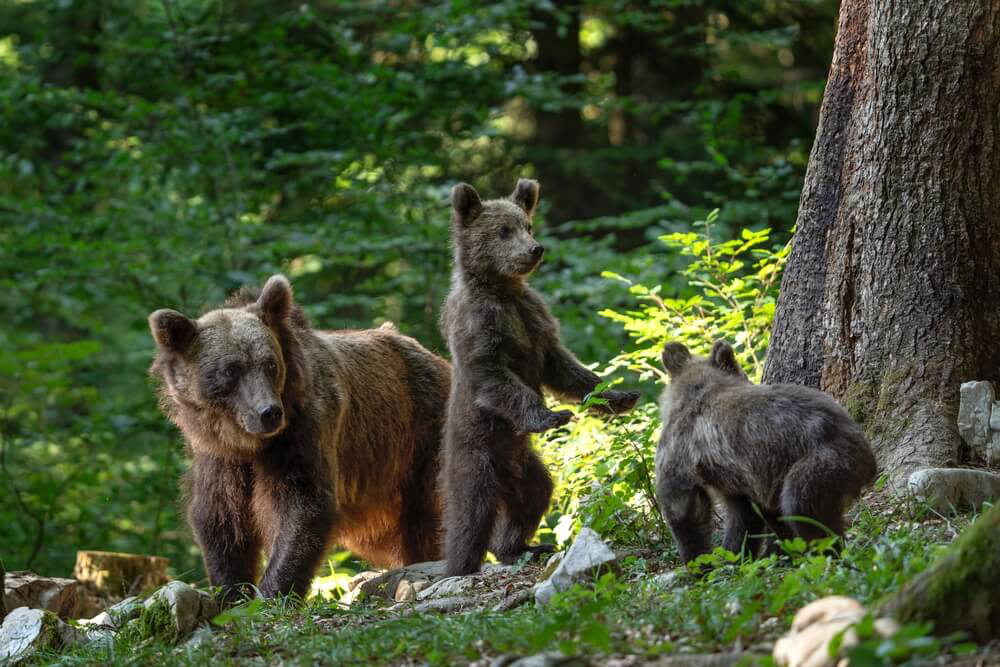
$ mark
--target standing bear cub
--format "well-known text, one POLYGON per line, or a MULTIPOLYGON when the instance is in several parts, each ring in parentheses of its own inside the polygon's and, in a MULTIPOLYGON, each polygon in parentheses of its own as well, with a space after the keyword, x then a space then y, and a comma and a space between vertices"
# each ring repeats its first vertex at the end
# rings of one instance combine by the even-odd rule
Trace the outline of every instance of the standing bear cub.
POLYGON ((244 289, 219 308, 193 320, 174 310, 157 310, 148 319, 157 349, 151 373, 161 381, 161 404, 168 417, 183 431, 193 463, 187 477, 188 521, 201 548, 211 584, 221 586, 228 602, 257 581, 263 548, 269 559, 258 588, 267 597, 290 593, 305 594, 327 547, 338 543, 377 565, 392 566, 440 558, 440 504, 436 488, 441 432, 450 379, 449 364, 391 328, 335 333, 314 330, 294 300, 289 282, 281 275, 271 277, 259 292, 244 289))
MULTIPOLYGON (((754 385, 747 378, 728 343, 715 342, 708 359, 692 356, 681 343, 667 343, 662 353, 662 363, 672 379, 661 397, 662 434, 656 453, 657 500, 662 514, 670 525, 681 559, 687 562, 709 551, 713 517, 711 493, 721 498, 725 508, 723 547, 734 552, 758 556, 763 532, 782 540, 796 535, 808 541, 830 534, 813 523, 792 520, 793 516, 808 517, 843 538, 845 509, 876 476, 876 462, 862 430, 829 395, 810 388, 788 384, 754 385)), ((772 541, 768 546, 769 553, 777 545, 772 541)))
MULTIPOLYGON (((442 329, 452 355, 453 373, 445 433, 444 487, 447 573, 453 575, 477 572, 488 548, 503 563, 510 563, 526 552, 539 553, 549 550, 543 545, 527 546, 550 502, 553 484, 545 467, 531 446, 529 435, 567 424, 572 412, 547 409, 541 387, 578 401, 596 388, 601 378, 582 366, 561 343, 557 324, 540 297, 525 281, 542 260, 544 249, 532 236, 532 216, 538 203, 539 185, 533 180, 520 179, 510 198, 482 201, 472 186, 462 183, 452 190, 454 265, 451 290, 442 315, 442 329)), ((619 413, 633 408, 640 394, 614 390, 603 392, 604 412, 619 413)))

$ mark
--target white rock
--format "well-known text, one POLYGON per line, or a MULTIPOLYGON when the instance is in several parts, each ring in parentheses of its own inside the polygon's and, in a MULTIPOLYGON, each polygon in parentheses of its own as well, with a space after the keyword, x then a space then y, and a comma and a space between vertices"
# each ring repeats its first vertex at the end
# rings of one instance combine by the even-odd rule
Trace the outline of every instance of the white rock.
POLYGON ((972 449, 977 456, 985 460, 991 417, 995 395, 993 385, 986 381, 972 381, 963 383, 960 387, 960 403, 957 421, 959 432, 962 438, 972 449))
POLYGON ((83 633, 64 623, 52 612, 42 609, 31 609, 27 607, 19 607, 8 614, 0 627, 0 665, 15 665, 30 658, 36 651, 57 649, 83 640, 83 633))
POLYGON ((4 583, 4 597, 7 610, 23 606, 31 608, 48 610, 64 618, 73 617, 79 603, 78 582, 74 579, 43 577, 29 571, 7 571, 4 583))
POLYGON ((213 633, 210 625, 206 623, 201 623, 194 631, 189 639, 184 644, 186 647, 195 648, 211 641, 213 633))
POLYGON ((575 667, 579 666, 584 667, 590 663, 584 658, 573 656, 566 656, 559 652, 546 652, 530 656, 512 659, 503 655, 499 660, 491 664, 491 667, 497 666, 508 667, 575 667))
POLYGON ((684 568, 676 568, 669 571, 655 575, 652 580, 655 585, 661 588, 672 588, 676 583, 682 579, 685 573, 684 568))
POLYGON ((416 594, 416 600, 421 601, 455 596, 470 590, 474 587, 476 578, 473 574, 473 576, 457 576, 447 577, 433 583, 416 594))
POLYGON ((399 581, 394 598, 396 602, 411 602, 417 599, 417 594, 412 583, 405 579, 399 581))
POLYGON ((952 512, 968 507, 978 508, 984 501, 1000 498, 1000 475, 981 470, 958 468, 931 468, 913 472, 908 479, 908 490, 914 497, 927 503, 938 512, 952 512))
POLYGON ((202 621, 212 617, 218 613, 218 609, 211 597, 205 593, 200 592, 180 581, 175 580, 170 582, 152 594, 144 603, 144 607, 148 609, 158 604, 167 604, 170 616, 178 637, 185 637, 202 621))
POLYGON ((536 605, 541 606, 548 604, 554 594, 569 589, 574 583, 586 581, 593 576, 594 571, 601 566, 608 566, 616 562, 616 555, 601 539, 597 533, 588 527, 583 527, 568 551, 548 580, 536 585, 535 590, 536 605))

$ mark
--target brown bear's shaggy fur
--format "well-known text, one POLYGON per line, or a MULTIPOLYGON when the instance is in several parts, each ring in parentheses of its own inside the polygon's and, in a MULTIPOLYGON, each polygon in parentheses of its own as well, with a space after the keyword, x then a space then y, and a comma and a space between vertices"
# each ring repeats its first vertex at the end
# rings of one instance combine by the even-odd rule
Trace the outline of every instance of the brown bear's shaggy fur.
POLYGON ((333 333, 314 330, 294 301, 288 280, 274 275, 259 293, 245 289, 219 308, 194 321, 173 310, 157 310, 148 319, 158 350, 150 372, 161 381, 161 404, 168 417, 183 431, 193 463, 187 479, 188 520, 201 547, 210 581, 223 587, 229 600, 237 594, 237 585, 256 582, 262 549, 268 549, 268 565, 258 585, 264 596, 306 593, 316 568, 330 544, 345 546, 376 565, 391 566, 440 558, 440 505, 436 489, 441 433, 450 375, 448 363, 391 328, 333 333))
MULTIPOLYGON (((552 412, 545 405, 541 387, 579 401, 599 384, 601 378, 585 368, 561 343, 557 324, 540 297, 524 280, 542 260, 543 248, 532 237, 531 217, 538 202, 538 183, 522 178, 510 198, 482 202, 473 187, 462 183, 453 190, 453 240, 455 257, 452 285, 442 317, 442 327, 453 358, 453 377, 445 436, 444 486, 447 569, 450 575, 477 572, 488 547, 502 562, 511 563, 524 553, 547 551, 546 545, 527 546, 550 502, 553 484, 544 465, 531 447, 529 435, 568 423, 570 411, 552 412)), ((638 392, 606 391, 604 411, 617 413, 633 408, 638 392)))
MULTIPOLYGON (((689 561, 710 550, 712 511, 710 492, 720 497, 726 508, 723 546, 730 551, 759 555, 762 533, 769 532, 782 539, 797 535, 807 540, 827 536, 827 531, 813 524, 781 517, 804 516, 819 522, 835 534, 844 536, 844 509, 876 476, 876 462, 862 430, 829 395, 811 388, 789 384, 755 385, 749 382, 728 344, 720 340, 714 345, 709 358, 693 357, 682 343, 667 343, 661 359, 672 380, 661 396, 662 433, 656 454, 657 502, 671 528, 682 560, 689 561)), ((775 552, 775 543, 771 539, 767 552, 775 552)))

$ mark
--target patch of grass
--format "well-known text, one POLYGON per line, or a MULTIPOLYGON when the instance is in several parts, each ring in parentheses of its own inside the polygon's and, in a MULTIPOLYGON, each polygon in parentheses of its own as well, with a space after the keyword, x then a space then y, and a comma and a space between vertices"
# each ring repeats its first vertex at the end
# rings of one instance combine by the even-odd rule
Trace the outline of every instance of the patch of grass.
MULTIPOLYGON (((503 613, 481 611, 446 615, 416 614, 401 617, 371 604, 345 610, 332 602, 316 599, 299 606, 274 601, 254 608, 251 613, 230 614, 211 642, 195 648, 123 632, 114 644, 83 647, 57 657, 60 664, 165 665, 222 665, 461 664, 506 653, 526 655, 548 650, 597 657, 627 654, 648 658, 669 653, 754 650, 766 665, 772 642, 788 629, 792 615, 807 602, 831 594, 849 595, 869 606, 926 567, 943 547, 968 523, 968 517, 945 521, 916 506, 901 504, 886 509, 864 504, 859 510, 844 554, 839 560, 795 540, 785 542, 786 557, 748 561, 719 549, 705 559, 712 568, 701 578, 685 570, 668 586, 656 583, 654 576, 677 562, 671 546, 627 557, 619 574, 603 574, 593 587, 577 587, 556 597, 550 606, 540 611, 531 605, 503 613)), ((869 664, 904 664, 922 647, 935 646, 927 628, 908 627, 907 646, 916 647, 912 654, 899 648, 869 664)), ((878 645, 873 639, 865 650, 877 653, 878 645)))

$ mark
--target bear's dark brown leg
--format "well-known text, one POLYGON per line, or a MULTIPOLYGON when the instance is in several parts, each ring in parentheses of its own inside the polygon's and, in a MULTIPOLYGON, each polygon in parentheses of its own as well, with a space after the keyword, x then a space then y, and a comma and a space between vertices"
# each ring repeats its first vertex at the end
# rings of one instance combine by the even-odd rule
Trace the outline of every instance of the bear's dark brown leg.
POLYGON ((263 503, 261 521, 266 535, 272 536, 267 568, 258 586, 266 598, 293 593, 303 597, 307 594, 313 577, 327 548, 336 517, 336 505, 333 481, 327 478, 327 467, 310 446, 311 439, 304 435, 302 427, 297 434, 289 431, 287 437, 270 445, 256 463, 258 503, 263 503))
POLYGON ((757 557, 763 538, 763 534, 766 529, 763 517, 759 515, 748 498, 744 496, 732 496, 724 499, 726 511, 722 546, 728 550, 738 554, 742 553, 750 557, 757 557))
POLYGON ((670 474, 658 476, 657 485, 657 500, 662 514, 670 526, 681 560, 686 563, 711 550, 712 512, 712 504, 707 492, 690 476, 679 470, 673 470, 670 474))
POLYGON ((503 509, 496 526, 491 549, 498 560, 507 564, 515 562, 526 551, 537 555, 552 552, 554 547, 547 545, 528 546, 528 542, 536 531, 550 503, 554 486, 548 471, 535 452, 530 449, 530 444, 525 437, 520 445, 523 468, 519 477, 504 482, 503 509))
POLYGON ((466 437, 468 441, 460 443, 448 442, 449 455, 445 472, 446 486, 446 500, 445 515, 447 572, 448 576, 470 574, 478 571, 485 556, 497 514, 498 496, 496 472, 483 440, 486 434, 478 432, 468 432, 460 435, 449 433, 448 437, 466 437))
POLYGON ((222 587, 223 604, 228 604, 251 594, 250 584, 255 583, 259 568, 261 547, 259 532, 250 511, 254 480, 254 472, 250 463, 232 463, 205 456, 195 455, 190 474, 190 502, 188 508, 188 519, 202 552, 210 584, 222 587))

